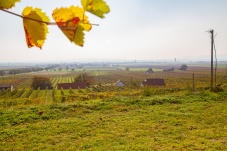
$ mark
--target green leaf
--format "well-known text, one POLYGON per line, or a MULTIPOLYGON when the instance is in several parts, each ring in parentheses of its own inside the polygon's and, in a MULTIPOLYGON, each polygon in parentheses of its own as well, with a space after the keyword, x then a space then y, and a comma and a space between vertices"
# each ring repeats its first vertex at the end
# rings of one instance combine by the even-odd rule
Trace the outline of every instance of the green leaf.
POLYGON ((43 45, 46 38, 46 36, 48 32, 47 24, 42 22, 49 22, 49 18, 46 16, 47 15, 40 10, 42 9, 34 8, 34 9, 31 7, 27 7, 23 10, 22 14, 24 18, 23 19, 23 23, 25 32, 26 40, 28 47, 30 48, 34 46, 36 46, 40 48, 41 49, 43 45), (34 20, 31 20, 32 19, 34 20))
POLYGON ((106 14, 110 12, 110 9, 108 5, 102 0, 81 0, 81 3, 84 9, 89 12, 101 18, 104 18, 104 14, 106 14))
POLYGON ((16 2, 20 2, 20 0, 0 0, 0 8, 6 9, 10 9, 10 8, 14 7, 16 2))

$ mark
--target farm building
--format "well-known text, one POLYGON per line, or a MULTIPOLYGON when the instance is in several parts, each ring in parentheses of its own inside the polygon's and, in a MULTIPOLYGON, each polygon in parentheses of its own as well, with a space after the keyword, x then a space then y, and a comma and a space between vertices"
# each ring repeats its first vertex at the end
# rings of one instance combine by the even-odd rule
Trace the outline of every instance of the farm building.
POLYGON ((63 88, 64 89, 71 89, 69 88, 74 89, 80 89, 78 88, 83 89, 85 89, 87 87, 87 83, 85 82, 76 82, 74 83, 61 83, 57 84, 57 88, 59 89, 63 88))
POLYGON ((149 73, 147 74, 154 73, 153 69, 151 68, 150 68, 145 72, 149 73))
POLYGON ((163 78, 154 78, 150 79, 145 79, 144 82, 143 80, 141 84, 142 88, 144 86, 165 86, 165 83, 163 78))
POLYGON ((4 91, 8 89, 10 89, 12 92, 13 88, 13 85, 9 84, 1 84, 0 87, 0 91, 4 91))
POLYGON ((126 85, 120 80, 119 80, 113 85, 115 86, 124 87, 126 85))
POLYGON ((174 67, 170 68, 172 69, 164 69, 163 72, 169 72, 174 71, 174 67))

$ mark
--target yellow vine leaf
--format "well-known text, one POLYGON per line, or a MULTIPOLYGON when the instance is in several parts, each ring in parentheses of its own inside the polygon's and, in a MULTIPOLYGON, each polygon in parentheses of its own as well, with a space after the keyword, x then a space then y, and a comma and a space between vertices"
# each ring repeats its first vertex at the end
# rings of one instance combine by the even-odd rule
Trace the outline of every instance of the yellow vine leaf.
POLYGON ((89 32, 92 27, 89 21, 88 22, 88 18, 84 13, 84 9, 79 7, 72 6, 68 8, 58 8, 54 10, 52 15, 59 28, 60 28, 65 35, 70 41, 75 43, 76 45, 83 46, 84 42, 84 30, 89 32))
POLYGON ((101 18, 104 18, 104 14, 106 14, 110 12, 110 8, 109 7, 106 3, 105 1, 101 0, 81 0, 81 3, 84 9, 89 12, 101 18))
POLYGON ((23 17, 23 22, 25 33, 27 45, 30 48, 34 46, 36 46, 40 48, 41 49, 43 45, 46 38, 46 36, 48 32, 47 24, 42 22, 46 22, 48 23, 50 21, 46 14, 41 11, 41 9, 37 8, 27 7, 23 10, 22 15, 24 18, 23 17), (31 18, 29 19, 26 18, 31 18), (32 19, 34 20, 31 20, 32 19))
POLYGON ((16 2, 20 2, 20 0, 0 0, 0 8, 6 9, 10 9, 10 8, 14 7, 16 2))

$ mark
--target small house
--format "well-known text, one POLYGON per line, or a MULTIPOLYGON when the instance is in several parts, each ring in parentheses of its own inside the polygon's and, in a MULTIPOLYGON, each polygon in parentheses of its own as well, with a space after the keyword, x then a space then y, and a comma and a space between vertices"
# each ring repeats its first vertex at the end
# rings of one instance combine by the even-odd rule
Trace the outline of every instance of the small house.
POLYGON ((115 86, 124 87, 126 85, 120 80, 119 80, 113 85, 115 86))
POLYGON ((172 69, 164 69, 163 72, 169 72, 174 71, 174 67, 170 68, 172 69))
POLYGON ((141 85, 142 87, 147 86, 165 86, 165 83, 163 78, 154 78, 150 79, 146 79, 143 81, 142 81, 141 85))
POLYGON ((57 88, 59 89, 63 88, 64 89, 71 89, 69 88, 74 89, 85 89, 87 87, 87 83, 85 82, 77 82, 73 83, 61 83, 57 84, 57 88))
POLYGON ((9 84, 1 84, 0 87, 0 91, 4 91, 8 89, 10 89, 12 92, 13 88, 13 85, 9 84))
POLYGON ((154 73, 153 69, 151 68, 149 68, 146 72, 149 74, 154 73))

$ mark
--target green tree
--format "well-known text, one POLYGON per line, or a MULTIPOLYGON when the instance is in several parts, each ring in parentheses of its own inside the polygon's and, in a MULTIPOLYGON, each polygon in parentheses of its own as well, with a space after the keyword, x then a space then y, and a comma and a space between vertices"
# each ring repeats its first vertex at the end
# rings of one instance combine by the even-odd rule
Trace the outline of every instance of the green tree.
POLYGON ((154 73, 153 69, 151 68, 150 67, 147 71, 147 73, 154 73))
POLYGON ((83 74, 79 74, 75 79, 74 82, 86 82, 88 86, 94 83, 94 77, 92 76, 90 76, 86 73, 81 73, 83 74))
POLYGON ((183 71, 187 70, 188 66, 186 64, 182 64, 184 65, 180 65, 182 66, 178 69, 183 71))
POLYGON ((42 90, 45 90, 46 88, 51 89, 53 88, 51 84, 51 82, 49 78, 45 77, 38 76, 34 76, 32 80, 32 84, 31 87, 36 90, 39 88, 42 90))
POLYGON ((68 72, 69 68, 68 64, 66 67, 67 72, 68 72))
POLYGON ((0 70, 0 76, 4 76, 5 74, 4 70, 0 70))

